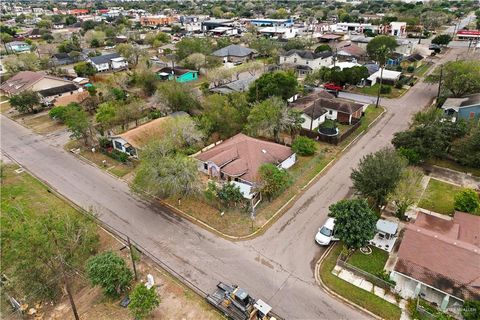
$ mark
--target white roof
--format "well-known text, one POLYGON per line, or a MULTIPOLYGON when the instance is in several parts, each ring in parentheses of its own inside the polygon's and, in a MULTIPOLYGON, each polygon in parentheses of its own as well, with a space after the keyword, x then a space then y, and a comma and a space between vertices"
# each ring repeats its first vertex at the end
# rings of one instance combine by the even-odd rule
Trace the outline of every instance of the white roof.
POLYGON ((230 183, 238 187, 239 187, 240 191, 245 199, 252 199, 254 195, 254 193, 251 193, 252 189, 252 187, 244 183, 242 183, 235 181, 230 181, 230 183))
POLYGON ((276 26, 278 27, 267 27, 260 29, 259 28, 259 32, 264 33, 285 33, 289 31, 291 29, 289 28, 284 27, 280 27, 276 26))
MULTIPOLYGON (((351 68, 357 66, 361 66, 360 64, 351 62, 339 62, 334 65, 336 66, 335 67, 339 67, 342 70, 346 68, 351 68)), ((330 68, 333 68, 334 66, 332 65, 331 64, 330 68)))
POLYGON ((81 82, 89 79, 81 77, 77 77, 75 78, 71 81, 78 83, 79 83, 81 82))
MULTIPOLYGON (((399 78, 401 74, 401 72, 390 70, 384 69, 383 74, 383 79, 391 80, 395 80, 399 78)), ((377 72, 373 73, 369 78, 368 76, 368 80, 372 81, 380 77, 382 67, 377 72)))
POLYGON ((125 60, 123 57, 119 57, 117 58, 110 59, 113 61, 116 62, 121 62, 125 60))
POLYGON ((379 219, 376 224, 376 228, 378 231, 393 235, 394 234, 397 232, 398 227, 398 223, 397 223, 382 219, 379 219))
POLYGON ((254 305, 254 307, 258 310, 264 315, 268 315, 268 314, 272 309, 272 307, 270 306, 262 300, 260 299, 258 299, 254 305))

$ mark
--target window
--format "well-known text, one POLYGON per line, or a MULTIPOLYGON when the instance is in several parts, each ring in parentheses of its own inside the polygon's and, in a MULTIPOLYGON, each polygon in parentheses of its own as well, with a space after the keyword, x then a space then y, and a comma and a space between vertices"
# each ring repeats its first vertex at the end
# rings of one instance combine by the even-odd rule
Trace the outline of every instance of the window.
POLYGON ((306 61, 306 65, 310 64, 309 63, 309 61, 306 61))
POLYGON ((287 57, 284 57, 284 62, 288 61, 287 60, 287 57))
POLYGON ((298 62, 297 61, 297 58, 294 58, 294 63, 298 62))
POLYGON ((115 141, 115 149, 122 150, 123 150, 123 146, 122 145, 119 141, 115 141))
POLYGON ((208 164, 206 163, 205 162, 203 168, 204 166, 204 170, 208 170, 208 164))
POLYGON ((333 113, 333 111, 331 110, 329 110, 329 114, 332 115, 333 113))

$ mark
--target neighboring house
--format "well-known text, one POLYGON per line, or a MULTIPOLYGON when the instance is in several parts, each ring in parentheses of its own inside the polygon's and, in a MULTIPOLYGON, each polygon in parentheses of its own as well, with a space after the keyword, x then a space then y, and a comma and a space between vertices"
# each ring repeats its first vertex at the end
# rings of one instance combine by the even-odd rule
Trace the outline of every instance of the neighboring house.
POLYGON ((401 65, 399 64, 404 60, 404 55, 400 53, 396 52, 392 52, 389 56, 386 62, 386 65, 393 66, 401 65))
MULTIPOLYGON (((389 84, 393 85, 394 84, 400 79, 401 73, 401 72, 390 70, 384 69, 383 72, 383 79, 382 83, 385 84, 389 84)), ((371 75, 367 78, 367 84, 371 85, 372 86, 376 84, 376 83, 380 81, 381 72, 382 68, 379 69, 379 70, 371 75)))
POLYGON ((243 92, 248 91, 248 90, 250 86, 258 77, 259 76, 252 76, 250 77, 249 77, 233 81, 229 83, 223 84, 214 88, 210 89, 211 92, 223 94, 228 94, 238 92, 243 92))
POLYGON ((266 27, 259 30, 257 31, 262 35, 267 37, 271 37, 281 39, 290 39, 296 37, 299 30, 293 27, 279 27, 275 26, 273 27, 266 27))
POLYGON ((89 59, 87 61, 91 63, 96 69, 99 72, 114 70, 119 70, 124 69, 128 67, 128 63, 125 58, 121 57, 118 53, 113 53, 109 54, 87 58, 89 59))
POLYGON ((31 90, 37 92, 44 90, 49 89, 60 87, 67 85, 73 84, 71 81, 56 77, 51 76, 41 72, 23 71, 18 73, 11 78, 4 82, 0 87, 0 91, 8 96, 15 95, 27 90, 31 90))
POLYGON ((110 139, 115 150, 126 153, 135 158, 139 158, 139 151, 152 140, 163 138, 164 130, 164 123, 172 116, 189 116, 183 112, 178 112, 166 117, 158 118, 118 135, 111 136, 110 139))
POLYGON ((339 61, 354 61, 363 60, 366 56, 366 50, 362 48, 355 44, 350 43, 348 44, 347 44, 337 48, 336 56, 339 61))
POLYGON ((212 29, 208 32, 214 36, 233 36, 238 35, 238 29, 234 27, 219 27, 212 29))
POLYGON ((280 168, 287 169, 294 165, 296 161, 296 155, 290 147, 250 137, 240 133, 195 156, 198 161, 198 169, 210 177, 223 181, 233 183, 239 187, 244 197, 248 199, 253 199, 256 195, 255 189, 260 181, 258 171, 263 164, 271 163, 280 168))
POLYGON ((346 62, 337 62, 330 66, 330 68, 331 68, 335 67, 340 69, 341 70, 358 66, 360 66, 362 65, 355 62, 350 62, 344 61, 346 62))
POLYGON ((157 73, 157 74, 161 80, 175 80, 182 83, 193 81, 198 79, 198 71, 177 67, 171 68, 173 67, 165 67, 160 69, 157 73))
POLYGON ((317 92, 298 99, 289 106, 302 111, 302 118, 306 120, 302 124, 302 128, 309 130, 315 129, 327 119, 335 120, 341 123, 351 125, 360 119, 368 105, 353 102, 348 100, 336 98, 328 92, 323 91, 317 92))
POLYGON ((21 41, 14 41, 10 42, 5 45, 6 47, 7 52, 15 53, 26 52, 30 51, 31 47, 30 45, 25 42, 21 41))
POLYGON ((422 61, 424 58, 423 56, 417 53, 404 57, 400 64, 403 67, 401 68, 406 68, 410 66, 412 66, 415 68, 419 67, 421 65, 422 61))
POLYGON ((229 62, 244 62, 252 59, 254 54, 253 50, 243 46, 237 45, 230 45, 220 49, 213 52, 212 55, 218 57, 222 58, 224 63, 229 62))
POLYGON ((83 55, 81 53, 78 57, 74 58, 72 57, 67 53, 57 53, 52 55, 51 60, 54 66, 58 66, 72 64, 76 63, 85 59, 83 55))
POLYGON ((83 91, 83 89, 79 89, 73 82, 70 82, 70 83, 59 86, 49 88, 37 91, 40 97, 42 103, 46 105, 51 105, 55 99, 65 96, 73 95, 74 93, 83 91))
POLYGON ((420 212, 414 223, 407 224, 395 263, 394 269, 389 277, 396 282, 396 289, 403 298, 415 298, 419 296, 439 306, 441 310, 455 311, 459 313, 464 300, 480 300, 480 217, 462 212, 455 212, 453 219, 442 218, 420 212))
POLYGON ((26 37, 30 39, 37 39, 42 37, 42 35, 39 28, 34 28, 27 33, 26 37))
POLYGON ((480 122, 480 93, 471 95, 465 96, 461 98, 448 98, 445 102, 442 107, 446 116, 451 117, 454 121, 458 119, 462 119, 467 121, 471 121, 480 122))
POLYGON ((155 15, 157 16, 144 16, 140 17, 140 24, 143 26, 155 27, 161 25, 168 25, 172 23, 177 21, 177 17, 171 16, 159 15, 155 15))
POLYGON ((399 22, 395 21, 390 23, 389 33, 391 36, 400 37, 398 38, 405 37, 406 35, 406 31, 407 23, 405 22, 399 22))
POLYGON ((275 19, 264 18, 260 19, 252 19, 248 20, 250 23, 258 27, 271 26, 279 26, 288 27, 293 26, 294 22, 294 19, 289 18, 285 19, 275 19))
POLYGON ((313 51, 303 50, 298 50, 294 49, 280 55, 279 62, 281 64, 287 64, 304 67, 311 71, 319 69, 322 67, 329 67, 333 62, 332 52, 328 52, 314 53, 313 51))

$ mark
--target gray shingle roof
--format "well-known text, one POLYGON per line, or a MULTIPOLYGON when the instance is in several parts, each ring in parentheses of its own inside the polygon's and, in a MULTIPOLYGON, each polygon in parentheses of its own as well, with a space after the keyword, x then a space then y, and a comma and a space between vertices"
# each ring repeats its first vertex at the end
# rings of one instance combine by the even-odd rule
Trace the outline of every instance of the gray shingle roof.
POLYGON ((292 49, 285 53, 285 56, 290 56, 296 54, 305 59, 312 60, 320 58, 324 58, 328 57, 332 55, 332 53, 327 51, 327 52, 314 53, 313 51, 303 50, 292 49))
POLYGON ((220 49, 212 53, 212 55, 220 57, 225 57, 229 56, 242 57, 248 56, 254 52, 252 49, 238 45, 230 45, 228 46, 220 49))
POLYGON ((93 63, 97 65, 107 63, 109 63, 111 59, 122 57, 117 53, 110 53, 112 54, 108 54, 99 56, 91 57, 90 59, 93 63))

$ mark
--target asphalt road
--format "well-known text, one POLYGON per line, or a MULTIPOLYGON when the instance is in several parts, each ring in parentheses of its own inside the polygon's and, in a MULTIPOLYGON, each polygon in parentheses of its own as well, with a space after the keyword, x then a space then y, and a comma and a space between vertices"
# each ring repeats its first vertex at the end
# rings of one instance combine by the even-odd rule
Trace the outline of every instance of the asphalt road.
MULTIPOLYGON (((234 243, 220 238, 191 223, 180 218, 165 208, 145 201, 132 194, 126 184, 79 160, 63 150, 61 143, 52 137, 38 135, 1 115, 1 150, 71 200, 84 208, 93 210, 101 220, 126 234, 180 274, 207 292, 212 291, 218 281, 238 284, 246 288, 254 297, 263 299, 272 305, 277 313, 289 319, 363 319, 365 315, 331 297, 316 285, 313 272, 315 263, 325 249, 315 245, 313 238, 316 231, 326 218, 328 206, 348 195, 351 189, 350 172, 362 156, 389 145, 394 132, 407 128, 411 115, 431 102, 436 93, 436 87, 420 83, 398 100, 382 100, 382 104, 387 106, 387 113, 363 136, 308 190, 296 202, 264 235, 254 240, 234 243)), ((453 50, 441 59, 450 59, 456 55, 453 50)))

